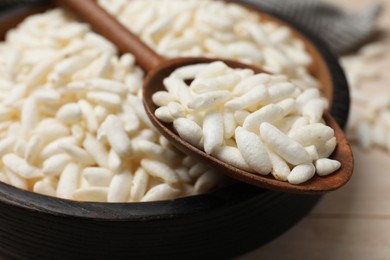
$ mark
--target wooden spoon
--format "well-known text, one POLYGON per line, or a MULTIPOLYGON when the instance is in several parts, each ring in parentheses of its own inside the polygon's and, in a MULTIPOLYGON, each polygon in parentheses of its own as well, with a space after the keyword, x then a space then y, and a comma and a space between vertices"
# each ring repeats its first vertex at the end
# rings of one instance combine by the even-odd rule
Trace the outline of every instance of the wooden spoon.
POLYGON ((331 157, 341 162, 342 166, 338 171, 328 176, 324 177, 315 176, 311 180, 299 185, 294 185, 287 182, 279 181, 272 177, 259 175, 236 168, 213 157, 207 154, 203 151, 191 145, 179 137, 174 130, 172 124, 163 123, 156 118, 154 113, 157 108, 152 101, 152 97, 154 93, 165 89, 162 83, 164 79, 170 75, 177 68, 192 64, 203 63, 209 63, 218 60, 225 62, 229 67, 238 68, 248 68, 253 70, 257 73, 265 72, 257 68, 230 60, 201 58, 177 58, 167 60, 157 54, 146 45, 92 0, 60 0, 58 3, 69 8, 92 26, 94 30, 113 42, 122 53, 130 52, 134 55, 139 65, 147 72, 147 76, 144 82, 143 89, 143 101, 147 114, 152 122, 161 133, 164 136, 175 146, 186 154, 196 157, 200 161, 212 167, 217 169, 223 173, 236 179, 262 188, 285 192, 308 194, 315 194, 337 189, 345 184, 350 179, 353 169, 353 157, 351 149, 342 131, 335 120, 327 110, 324 114, 324 118, 327 124, 334 129, 337 140, 337 147, 331 157))

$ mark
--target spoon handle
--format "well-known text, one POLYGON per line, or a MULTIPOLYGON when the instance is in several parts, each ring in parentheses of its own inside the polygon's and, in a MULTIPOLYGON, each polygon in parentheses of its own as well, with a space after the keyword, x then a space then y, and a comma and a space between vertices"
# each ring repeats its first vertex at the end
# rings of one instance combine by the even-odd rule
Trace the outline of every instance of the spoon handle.
POLYGON ((121 53, 131 52, 135 57, 137 62, 144 70, 149 71, 161 62, 164 59, 156 53, 135 35, 126 28, 119 22, 98 5, 94 0, 59 0, 57 3, 67 8, 76 14, 87 23, 89 23, 96 32, 105 37, 115 44, 121 53))

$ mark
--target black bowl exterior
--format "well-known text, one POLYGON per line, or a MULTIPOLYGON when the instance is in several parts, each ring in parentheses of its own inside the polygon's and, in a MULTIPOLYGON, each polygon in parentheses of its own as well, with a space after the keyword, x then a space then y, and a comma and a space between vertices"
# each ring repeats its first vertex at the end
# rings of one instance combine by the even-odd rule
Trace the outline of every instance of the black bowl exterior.
MULTIPOLYGON (((12 204, 0 203, 0 241, 2 253, 19 259, 172 259, 221 259, 239 255, 273 239, 289 228, 305 215, 318 201, 319 196, 308 196, 271 192, 240 184, 228 188, 221 192, 164 202, 101 205, 101 203, 78 203, 61 201, 62 205, 57 200, 36 194, 29 196, 31 201, 12 204), (31 204, 35 205, 40 204, 40 209, 33 208, 31 204)), ((25 195, 11 187, 4 187, 8 195, 11 190, 12 196, 20 193, 21 199, 25 200, 25 195)))
MULTIPOLYGON (((241 183, 207 194, 169 201, 141 203, 113 204, 97 203, 84 203, 62 200, 28 192, 0 183, 0 254, 19 259, 123 259, 131 258, 162 259, 217 259, 234 257, 269 242, 287 230, 308 213, 322 196, 318 196, 290 194, 264 190, 241 183)), ((313 42, 327 64, 334 89, 331 113, 343 128, 348 117, 349 99, 347 83, 336 58, 321 41, 311 35, 299 30, 313 42)), ((17 13, 21 16, 23 12, 18 9, 17 13)), ((11 13, 7 11, 8 21, 11 13)), ((0 24, 5 20, 0 18, 0 24)))

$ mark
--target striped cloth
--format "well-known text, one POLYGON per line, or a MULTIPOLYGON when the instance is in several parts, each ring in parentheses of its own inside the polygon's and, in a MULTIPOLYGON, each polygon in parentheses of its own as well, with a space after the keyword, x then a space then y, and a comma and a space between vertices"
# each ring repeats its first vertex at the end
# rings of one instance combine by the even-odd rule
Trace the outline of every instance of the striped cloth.
MULTIPOLYGON (((356 13, 348 11, 322 0, 237 0, 235 1, 250 5, 280 16, 284 17, 309 31, 314 34, 318 35, 322 40, 326 42, 335 53, 341 54, 352 51, 359 47, 372 37, 375 32, 375 23, 381 9, 380 4, 373 4, 360 13, 356 13)), ((22 4, 44 2, 44 0, 0 0, 0 9, 7 8, 15 4, 22 4)))
POLYGON ((379 15, 381 10, 381 5, 377 4, 372 4, 363 11, 359 13, 346 10, 327 2, 320 0, 238 0, 239 2, 250 5, 286 18, 301 27, 320 37, 335 53, 342 54, 353 51, 369 40, 376 33, 375 28, 376 19, 379 15))

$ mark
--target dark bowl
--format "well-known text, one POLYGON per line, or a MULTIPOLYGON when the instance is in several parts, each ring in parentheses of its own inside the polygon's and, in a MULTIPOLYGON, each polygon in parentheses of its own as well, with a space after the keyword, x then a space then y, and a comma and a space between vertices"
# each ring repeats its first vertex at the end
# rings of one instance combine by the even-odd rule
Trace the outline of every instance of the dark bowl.
MULTIPOLYGON (((41 195, 21 190, 0 182, 0 255, 21 259, 94 259, 98 258, 111 259, 121 258, 198 259, 217 259, 234 257, 269 242, 287 230, 309 212, 322 196, 290 194, 261 189, 240 183, 236 183, 228 187, 207 194, 167 201, 140 203, 122 203, 116 204, 76 202, 41 195)), ((331 112, 341 127, 345 127, 349 106, 349 94, 344 74, 338 63, 337 59, 319 39, 296 27, 306 44, 315 61, 312 72, 321 82, 324 87, 324 93, 331 101, 331 112)), ((27 15, 45 10, 49 6, 37 7, 18 6, 0 14, 0 33, 3 37, 6 30, 13 27, 27 15)), ((292 26, 291 20, 288 24, 292 26)))

